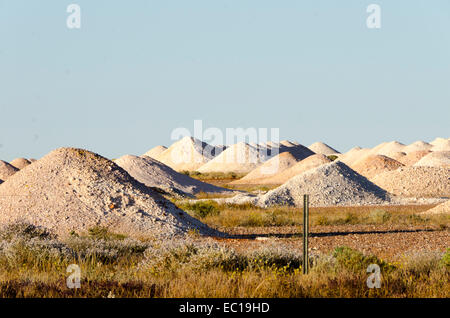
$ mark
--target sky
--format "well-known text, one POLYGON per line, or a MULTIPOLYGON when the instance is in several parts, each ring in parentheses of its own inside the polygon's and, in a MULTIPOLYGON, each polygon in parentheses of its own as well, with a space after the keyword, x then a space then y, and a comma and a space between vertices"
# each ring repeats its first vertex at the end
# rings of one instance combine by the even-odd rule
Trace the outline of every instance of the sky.
POLYGON ((372 147, 382 142, 394 140, 409 143, 419 140, 431 141, 437 137, 449 137, 450 97, 450 0, 346 1, 324 0, 233 0, 132 0, 70 0, 0 0, 0 159, 9 161, 17 157, 39 158, 54 149, 67 146, 85 148, 111 158, 127 154, 141 154, 157 145, 171 145, 171 131, 181 126, 193 131, 194 120, 203 120, 203 127, 232 128, 279 128, 280 139, 295 140, 305 145, 321 140, 343 152, 355 146, 372 147), (73 2, 81 7, 81 29, 69 29, 65 23, 70 14, 65 10, 73 2), (381 29, 369 29, 366 24, 368 6, 373 3, 381 7, 381 29))

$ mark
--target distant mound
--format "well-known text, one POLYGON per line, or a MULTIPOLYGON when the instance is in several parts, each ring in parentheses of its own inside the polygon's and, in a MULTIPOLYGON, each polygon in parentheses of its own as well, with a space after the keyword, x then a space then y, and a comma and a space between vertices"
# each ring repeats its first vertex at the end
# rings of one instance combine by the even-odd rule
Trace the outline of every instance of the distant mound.
POLYGON ((373 148, 370 152, 371 155, 383 155, 389 157, 393 154, 399 152, 403 152, 406 147, 405 145, 397 141, 393 141, 389 142, 386 142, 379 145, 373 148))
POLYGON ((273 176, 258 180, 258 184, 275 185, 284 183, 290 179, 309 170, 328 163, 332 161, 324 155, 320 154, 315 154, 304 159, 298 162, 291 167, 273 176))
POLYGON ((449 139, 445 139, 442 138, 438 139, 437 139, 431 143, 434 146, 430 149, 433 151, 450 151, 450 141, 449 139))
POLYGON ((168 149, 167 147, 160 145, 153 148, 144 154, 143 156, 147 156, 156 159, 158 159, 158 156, 162 153, 168 149))
POLYGON ((296 146, 297 145, 288 140, 284 140, 280 142, 280 144, 281 146, 290 147, 296 146))
POLYGON ((450 197, 450 169, 446 168, 426 167, 401 167, 396 170, 385 172, 377 175, 371 179, 372 182, 392 193, 400 196, 409 197, 450 197))
POLYGON ((316 142, 309 146, 308 148, 315 153, 320 154, 327 155, 331 155, 340 154, 340 152, 326 144, 322 142, 316 142))
POLYGON ((372 150, 369 148, 365 148, 355 147, 343 154, 338 156, 338 160, 344 163, 349 166, 353 164, 357 161, 369 155, 370 155, 372 150))
POLYGON ((421 158, 419 161, 414 164, 414 166, 419 166, 440 167, 450 167, 450 151, 434 151, 421 158))
POLYGON ((448 200, 443 203, 433 208, 422 213, 422 214, 426 215, 443 214, 450 214, 450 200, 448 200))
POLYGON ((432 150, 430 149, 434 146, 430 144, 423 141, 417 141, 405 147, 402 151, 403 151, 407 153, 418 151, 421 151, 432 150))
POLYGON ((10 162, 10 164, 20 170, 29 165, 32 163, 30 160, 23 158, 17 158, 10 162))
POLYGON ((222 172, 226 173, 228 172, 247 173, 256 168, 260 164, 270 158, 270 148, 266 151, 260 151, 261 148, 252 146, 246 143, 242 142, 230 146, 224 151, 216 157, 196 170, 202 173, 215 172, 222 172))
POLYGON ((283 152, 267 161, 253 170, 241 179, 231 182, 231 184, 261 184, 258 182, 264 182, 261 179, 267 178, 277 174, 291 167, 296 164, 299 160, 294 155, 289 152, 283 152))
POLYGON ((50 229, 60 236, 66 236, 72 231, 80 233, 95 227, 108 227, 111 231, 137 237, 169 238, 187 233, 191 228, 205 234, 216 233, 197 220, 191 217, 154 191, 134 179, 124 170, 111 161, 89 151, 71 148, 59 148, 38 161, 16 173, 0 186, 0 224, 19 222, 29 223, 50 229))
POLYGON ((221 148, 212 146, 195 138, 187 136, 171 145, 168 149, 159 154, 157 159, 166 165, 177 171, 194 171, 209 161, 222 152, 221 148))
POLYGON ((291 179, 279 187, 259 197, 256 202, 259 206, 264 207, 278 205, 285 205, 302 206, 304 194, 310 194, 310 201, 312 206, 328 206, 332 205, 347 206, 360 205, 385 204, 389 201, 389 197, 388 193, 363 177, 340 161, 336 161, 323 165, 305 172, 291 179))
POLYGON ((277 155, 284 152, 289 152, 296 158, 299 160, 314 154, 311 150, 301 145, 295 145, 291 147, 282 146, 273 142, 269 142, 265 145, 259 145, 256 147, 244 142, 241 142, 230 146, 218 156, 197 170, 202 173, 213 172, 226 172, 249 173, 263 163, 277 155))
POLYGON ((16 173, 19 169, 8 163, 0 160, 0 179, 4 181, 16 173))
POLYGON ((396 170, 398 168, 404 165, 393 159, 383 155, 370 155, 357 161, 351 166, 352 169, 369 179, 380 173, 388 171, 396 170))
POLYGON ((212 193, 220 193, 231 192, 231 190, 215 186, 192 178, 184 174, 179 173, 155 159, 147 156, 141 157, 126 155, 116 160, 115 163, 126 171, 137 180, 147 186, 152 187, 160 188, 174 194, 189 195, 194 195, 201 192, 212 193))
POLYGON ((429 150, 421 150, 417 151, 413 151, 408 153, 404 156, 397 160, 406 166, 412 166, 420 160, 427 155, 431 153, 431 151, 429 150))

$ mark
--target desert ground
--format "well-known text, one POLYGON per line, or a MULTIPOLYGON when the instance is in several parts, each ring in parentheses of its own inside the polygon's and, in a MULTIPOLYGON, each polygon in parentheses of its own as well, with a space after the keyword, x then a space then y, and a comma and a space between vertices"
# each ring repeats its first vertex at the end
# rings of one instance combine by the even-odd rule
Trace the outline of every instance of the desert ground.
POLYGON ((278 143, 251 144, 243 142, 226 146, 213 146, 191 137, 186 137, 168 146, 155 146, 143 154, 128 154, 118 158, 107 158, 88 150, 73 148, 59 148, 39 159, 17 158, 10 162, 0 162, 0 297, 450 297, 450 139, 439 137, 430 142, 420 141, 407 145, 397 141, 384 142, 372 148, 355 147, 343 154, 323 141, 307 146, 287 139, 278 143), (303 274, 303 198, 306 193, 310 199, 309 274, 303 274), (381 288, 369 288, 367 267, 376 263, 381 269, 381 288), (67 269, 72 263, 80 268, 79 288, 69 287, 67 269))

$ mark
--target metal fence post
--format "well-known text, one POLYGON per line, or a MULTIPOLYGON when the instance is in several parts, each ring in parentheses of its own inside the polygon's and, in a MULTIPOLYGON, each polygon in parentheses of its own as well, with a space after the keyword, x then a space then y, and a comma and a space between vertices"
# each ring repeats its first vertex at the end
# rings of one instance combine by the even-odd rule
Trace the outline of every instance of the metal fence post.
POLYGON ((303 217, 303 274, 308 274, 309 270, 309 262, 308 247, 309 225, 309 195, 304 195, 303 217))

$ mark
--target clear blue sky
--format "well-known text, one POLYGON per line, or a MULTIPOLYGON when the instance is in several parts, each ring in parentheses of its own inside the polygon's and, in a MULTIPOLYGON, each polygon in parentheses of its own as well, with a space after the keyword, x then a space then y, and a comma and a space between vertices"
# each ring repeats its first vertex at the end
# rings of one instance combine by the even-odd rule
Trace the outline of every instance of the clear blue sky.
POLYGON ((135 0, 131 1, 115 0, 41 0, 0 0, 0 159, 10 160, 16 157, 40 157, 55 148, 63 146, 83 147, 109 157, 117 157, 126 153, 140 154, 159 144, 170 144, 170 134, 175 127, 192 128, 194 119, 203 119, 205 127, 280 127, 280 138, 297 140, 306 145, 321 139, 343 152, 354 146, 372 147, 383 141, 398 140, 407 144, 420 139, 429 141, 438 136, 449 138, 450 98, 450 0, 369 1, 227 0, 135 0), (366 7, 373 2, 382 7, 382 29, 372 31, 366 27, 366 7), (79 31, 66 28, 66 7, 72 3, 80 4, 82 12, 82 26, 79 31))

